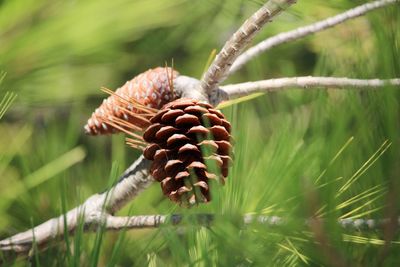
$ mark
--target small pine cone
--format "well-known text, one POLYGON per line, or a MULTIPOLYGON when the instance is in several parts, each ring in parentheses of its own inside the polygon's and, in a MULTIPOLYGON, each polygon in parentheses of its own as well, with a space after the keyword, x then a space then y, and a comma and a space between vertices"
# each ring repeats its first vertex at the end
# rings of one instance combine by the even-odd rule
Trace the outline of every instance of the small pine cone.
POLYGON ((144 114, 149 113, 154 113, 164 105, 170 102, 176 98, 173 89, 173 81, 180 73, 168 67, 158 67, 140 74, 131 80, 126 82, 123 86, 119 88, 109 96, 91 116, 84 128, 86 133, 91 135, 108 134, 121 131, 121 128, 117 129, 119 123, 112 123, 116 120, 122 120, 131 124, 139 128, 143 128, 148 126, 148 120, 144 114), (135 103, 140 104, 135 106, 135 103), (140 106, 143 108, 136 108, 140 106))
POLYGON ((178 99, 164 106, 155 116, 150 119, 151 124, 144 133, 143 138, 148 144, 144 151, 145 158, 153 161, 150 170, 153 177, 160 182, 163 193, 175 202, 191 204, 210 201, 209 179, 219 179, 223 184, 228 174, 228 168, 232 160, 230 154, 232 147, 230 140, 231 125, 220 111, 212 108, 209 104, 189 99, 178 99))

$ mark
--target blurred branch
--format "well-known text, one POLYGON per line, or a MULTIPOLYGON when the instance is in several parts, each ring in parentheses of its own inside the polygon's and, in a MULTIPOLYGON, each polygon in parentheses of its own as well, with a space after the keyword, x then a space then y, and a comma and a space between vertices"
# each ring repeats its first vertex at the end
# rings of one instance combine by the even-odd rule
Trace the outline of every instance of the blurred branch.
MULTIPOLYGON (((191 224, 195 222, 200 225, 211 225, 219 216, 211 214, 198 214, 186 216, 178 214, 168 215, 149 215, 125 217, 118 217, 107 214, 97 209, 93 209, 90 202, 99 203, 93 196, 87 200, 84 204, 70 211, 65 215, 67 220, 67 232, 73 234, 77 228, 80 222, 80 218, 83 218, 82 222, 84 231, 92 231, 96 230, 100 227, 104 227, 105 230, 114 230, 152 228, 157 228, 162 225, 175 225, 184 224, 185 221, 191 224)), ((7 252, 12 252, 25 255, 31 250, 33 241, 33 234, 38 247, 43 247, 46 243, 54 239, 61 238, 64 233, 63 215, 44 223, 34 228, 4 240, 0 241, 0 251, 7 252)), ((339 225, 346 230, 364 231, 381 229, 390 222, 389 218, 376 220, 372 219, 338 219, 339 225)), ((284 218, 277 216, 253 215, 249 214, 243 216, 242 222, 246 225, 255 223, 270 226, 283 226, 287 224, 289 218, 284 218)), ((321 218, 314 218, 307 220, 302 219, 292 220, 298 225, 313 225, 317 222, 321 223, 325 220, 321 218)), ((400 217, 396 225, 400 226, 400 217)))
POLYGON ((264 52, 278 45, 292 41, 318 32, 332 27, 342 23, 350 19, 356 18, 376 9, 398 2, 400 0, 379 0, 373 2, 367 3, 354 8, 337 15, 317 22, 309 25, 276 35, 267 39, 252 47, 239 56, 234 63, 231 68, 228 75, 230 75, 242 68, 249 61, 264 52))
POLYGON ((201 88, 207 93, 211 104, 215 105, 216 104, 218 89, 218 84, 222 82, 227 78, 229 70, 236 58, 241 54, 244 49, 252 40, 265 24, 269 22, 284 9, 296 2, 295 0, 270 0, 265 4, 248 19, 244 23, 232 36, 225 44, 211 65, 201 79, 201 88))
MULTIPOLYGON (((209 225, 220 216, 212 214, 200 214, 188 215, 175 214, 171 215, 146 215, 125 217, 109 216, 105 217, 104 225, 107 230, 137 229, 148 228, 156 228, 162 225, 176 225, 181 224, 185 221, 192 223, 195 222, 201 225, 209 225)), ((356 219, 348 218, 346 219, 339 219, 338 223, 343 229, 353 231, 365 231, 383 229, 387 224, 391 223, 391 219, 356 219)), ((242 217, 244 225, 255 223, 271 226, 284 226, 290 219, 277 216, 255 215, 247 214, 242 217)), ((324 218, 313 218, 308 220, 294 219, 297 225, 312 225, 316 222, 323 222, 324 218)), ((400 226, 400 218, 397 219, 396 227, 400 226)))
POLYGON ((338 78, 334 77, 317 77, 307 76, 305 77, 297 77, 273 79, 251 82, 221 86, 220 101, 231 99, 259 92, 275 91, 277 90, 291 88, 299 88, 306 89, 322 87, 329 88, 351 88, 366 89, 383 87, 388 86, 400 86, 400 79, 398 78, 385 80, 375 79, 353 79, 342 77, 338 78))

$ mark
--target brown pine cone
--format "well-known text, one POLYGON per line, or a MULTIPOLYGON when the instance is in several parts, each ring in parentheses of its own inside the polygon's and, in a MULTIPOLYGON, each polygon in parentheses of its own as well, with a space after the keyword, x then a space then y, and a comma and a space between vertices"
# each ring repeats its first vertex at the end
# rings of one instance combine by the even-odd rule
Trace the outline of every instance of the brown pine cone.
POLYGON ((232 160, 230 154, 232 147, 230 140, 231 125, 220 111, 215 109, 209 104, 189 99, 178 99, 164 106, 155 116, 150 119, 151 124, 143 135, 144 140, 149 143, 144 152, 145 159, 153 160, 150 171, 154 178, 161 183, 163 193, 173 201, 180 203, 194 203, 210 201, 209 179, 220 180, 223 184, 228 174, 228 168, 232 160))
POLYGON ((107 91, 110 95, 96 110, 88 121, 84 128, 86 133, 91 135, 106 134, 123 131, 125 129, 132 130, 135 126, 137 131, 148 126, 148 114, 152 115, 165 104, 170 102, 176 98, 172 88, 174 79, 180 74, 171 68, 165 67, 158 67, 140 74, 131 80, 126 82, 122 87, 118 88, 115 92, 107 91))

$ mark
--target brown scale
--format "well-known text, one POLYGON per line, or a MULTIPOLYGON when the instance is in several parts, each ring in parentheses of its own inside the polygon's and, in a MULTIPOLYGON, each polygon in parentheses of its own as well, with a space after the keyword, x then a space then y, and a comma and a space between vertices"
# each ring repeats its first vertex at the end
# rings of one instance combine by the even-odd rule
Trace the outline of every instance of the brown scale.
MULTIPOLYGON (((158 67, 140 74, 131 80, 126 82, 123 86, 119 88, 114 92, 108 89, 102 89, 110 95, 91 116, 84 128, 86 133, 91 135, 108 134, 129 130, 140 131, 144 130, 149 124, 149 119, 163 106, 167 103, 173 101, 176 97, 173 90, 173 80, 180 74, 170 67, 158 67)), ((133 136, 136 138, 139 136, 133 136)))
POLYGON ((222 113, 206 103, 188 99, 178 99, 164 106, 155 116, 150 119, 151 124, 143 134, 143 138, 148 144, 144 150, 144 157, 153 161, 150 170, 154 178, 161 183, 163 193, 173 201, 180 203, 187 203, 191 204, 210 201, 209 179, 220 180, 223 184, 228 174, 228 168, 232 160, 230 154, 232 149, 231 140, 231 126, 222 113))

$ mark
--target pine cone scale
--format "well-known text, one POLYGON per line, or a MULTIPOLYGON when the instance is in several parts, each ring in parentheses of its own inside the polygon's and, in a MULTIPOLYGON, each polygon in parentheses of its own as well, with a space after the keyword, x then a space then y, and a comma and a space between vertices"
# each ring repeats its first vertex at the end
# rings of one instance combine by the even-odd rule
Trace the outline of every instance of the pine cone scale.
POLYGON ((175 176, 175 180, 179 180, 181 179, 188 178, 190 175, 191 174, 187 171, 180 171, 182 172, 178 172, 175 176))
POLYGON ((153 144, 148 145, 143 152, 144 157, 150 160, 154 160, 154 156, 158 151, 160 148, 161 147, 157 144, 153 143, 153 144))
POLYGON ((178 169, 183 170, 184 166, 182 161, 180 160, 168 160, 165 166, 165 171, 167 174, 171 174, 178 169))
POLYGON ((157 140, 166 141, 175 133, 179 132, 179 129, 176 128, 172 126, 163 126, 156 132, 155 137, 157 140))
POLYGON ((146 130, 143 136, 144 139, 147 140, 155 140, 155 136, 158 131, 162 128, 162 125, 159 123, 155 123, 151 125, 150 125, 146 130))
POLYGON ((182 145, 187 143, 191 141, 191 139, 185 135, 183 134, 173 134, 172 136, 167 139, 167 147, 170 148, 174 148, 182 145))
POLYGON ((208 129, 202 125, 200 125, 192 127, 185 133, 189 135, 192 134, 198 135, 205 136, 211 132, 208 129))
POLYGON ((156 151, 152 159, 156 161, 167 160, 175 155, 176 151, 177 150, 162 149, 160 149, 156 151))
POLYGON ((159 111, 158 112, 158 113, 151 118, 150 121, 152 123, 154 123, 160 121, 161 117, 166 113, 169 111, 164 109, 159 111))
POLYGON ((201 153, 201 152, 198 148, 197 146, 190 144, 185 144, 185 145, 179 148, 178 153, 179 154, 188 153, 186 152, 192 153, 196 153, 194 154, 201 153))
POLYGON ((219 140, 221 141, 215 141, 216 145, 218 146, 217 151, 219 154, 224 155, 229 155, 232 150, 232 144, 231 146, 230 142, 223 140, 219 140))
POLYGON ((175 123, 175 125, 179 128, 185 128, 189 126, 197 126, 201 124, 199 119, 197 116, 189 114, 185 114, 176 118, 175 123))
POLYGON ((185 108, 184 111, 190 114, 197 115, 206 113, 209 111, 205 108, 200 106, 189 106, 185 108))
POLYGON ((206 124, 209 124, 213 126, 216 125, 222 125, 222 121, 217 115, 210 113, 206 113, 202 115, 203 122, 206 124))
POLYGON ((185 114, 185 112, 181 110, 169 110, 164 114, 162 115, 161 120, 162 122, 167 123, 171 121, 176 119, 177 117, 185 114))

